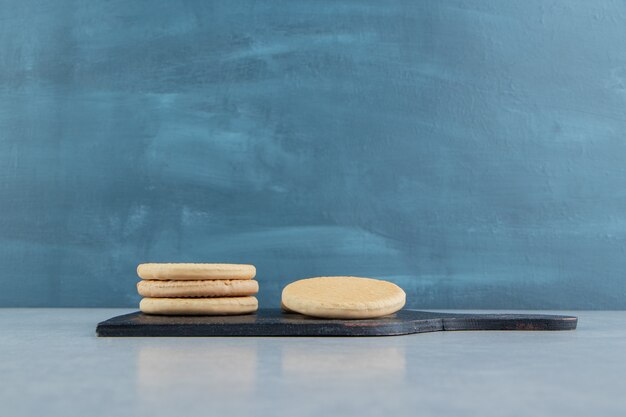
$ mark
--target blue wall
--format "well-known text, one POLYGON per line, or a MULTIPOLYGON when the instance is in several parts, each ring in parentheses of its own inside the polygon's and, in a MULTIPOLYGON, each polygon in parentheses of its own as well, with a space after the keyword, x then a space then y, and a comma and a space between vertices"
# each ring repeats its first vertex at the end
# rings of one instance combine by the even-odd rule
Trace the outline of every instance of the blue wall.
POLYGON ((258 265, 262 306, 277 306, 281 287, 293 279, 316 275, 347 274, 387 278, 406 288, 412 308, 626 308, 626 3, 607 1, 234 1, 0 1, 0 306, 136 306, 135 265, 147 261, 249 262, 258 265))

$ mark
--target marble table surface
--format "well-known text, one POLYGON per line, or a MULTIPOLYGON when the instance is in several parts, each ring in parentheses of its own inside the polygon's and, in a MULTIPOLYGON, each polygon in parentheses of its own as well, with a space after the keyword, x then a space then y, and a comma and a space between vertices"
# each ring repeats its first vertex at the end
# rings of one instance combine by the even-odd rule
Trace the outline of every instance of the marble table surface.
POLYGON ((0 309, 0 415, 9 417, 30 416, 223 416, 427 416, 626 416, 626 312, 551 312, 579 315, 578 330, 559 332, 442 332, 393 337, 361 338, 95 338, 95 326, 99 321, 132 311, 127 309, 0 309))

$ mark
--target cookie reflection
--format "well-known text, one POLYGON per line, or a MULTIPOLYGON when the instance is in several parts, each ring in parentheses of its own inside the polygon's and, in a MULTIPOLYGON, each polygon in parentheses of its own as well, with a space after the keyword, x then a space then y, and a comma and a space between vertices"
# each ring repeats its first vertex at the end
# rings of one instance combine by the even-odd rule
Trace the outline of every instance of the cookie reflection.
MULTIPOLYGON (((167 409, 173 404, 185 404, 191 408, 205 406, 201 393, 210 393, 210 398, 222 398, 226 403, 232 399, 231 407, 237 408, 236 402, 255 392, 257 377, 257 351, 256 344, 251 343, 245 346, 239 346, 230 341, 211 340, 210 344, 206 342, 187 344, 173 342, 164 346, 142 346, 138 353, 137 393, 144 409, 167 409), (238 399, 232 398, 235 392, 238 399)), ((220 405, 211 405, 215 412, 219 410, 220 405)), ((240 403, 240 407, 246 407, 245 403, 240 403)))
POLYGON ((402 380, 405 374, 406 362, 404 346, 381 346, 377 345, 365 346, 348 346, 344 345, 336 346, 331 345, 313 350, 300 344, 285 346, 282 351, 282 371, 284 376, 297 379, 301 378, 305 379, 326 378, 331 374, 334 380, 351 379, 356 375, 364 379, 375 378, 379 380, 402 380))

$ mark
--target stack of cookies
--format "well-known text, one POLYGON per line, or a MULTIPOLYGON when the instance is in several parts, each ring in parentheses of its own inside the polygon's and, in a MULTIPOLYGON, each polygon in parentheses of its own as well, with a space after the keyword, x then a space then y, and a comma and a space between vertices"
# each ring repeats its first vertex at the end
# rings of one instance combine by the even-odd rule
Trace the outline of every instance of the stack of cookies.
POLYGON ((253 265, 233 264, 168 263, 148 263, 137 266, 137 273, 142 280, 136 285, 139 293, 143 298, 140 303, 140 310, 147 314, 170 315, 227 315, 248 314, 256 311, 258 307, 258 301, 254 296, 258 291, 258 282, 252 279, 256 276, 256 269, 253 265))

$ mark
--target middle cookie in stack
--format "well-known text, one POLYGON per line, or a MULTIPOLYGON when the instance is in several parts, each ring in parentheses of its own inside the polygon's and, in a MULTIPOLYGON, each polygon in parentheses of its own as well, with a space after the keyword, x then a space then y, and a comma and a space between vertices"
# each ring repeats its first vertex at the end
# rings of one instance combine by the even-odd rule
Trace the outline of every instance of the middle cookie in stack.
POLYGON ((257 300, 254 296, 258 291, 258 282, 254 279, 257 269, 252 265, 226 264, 155 263, 140 264, 137 269, 137 274, 143 279, 137 285, 138 293, 144 297, 140 303, 140 311, 149 314, 172 315, 228 315, 245 314, 255 312, 259 306, 257 300))

